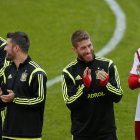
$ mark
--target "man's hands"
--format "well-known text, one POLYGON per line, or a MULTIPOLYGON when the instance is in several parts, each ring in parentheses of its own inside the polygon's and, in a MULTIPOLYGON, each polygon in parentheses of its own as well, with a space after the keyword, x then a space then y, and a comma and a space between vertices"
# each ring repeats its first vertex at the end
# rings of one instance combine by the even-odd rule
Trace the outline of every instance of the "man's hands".
MULTIPOLYGON (((87 66, 85 70, 84 69, 83 77, 84 85, 88 88, 90 88, 92 79, 91 76, 91 68, 90 70, 87 66)), ((102 70, 98 72, 98 77, 100 80, 100 85, 103 87, 106 85, 109 79, 109 76, 104 70, 103 68, 102 70)))
POLYGON ((104 70, 103 68, 102 70, 98 72, 98 77, 100 80, 100 85, 103 87, 106 85, 109 79, 109 76, 104 70))
POLYGON ((88 89, 90 87, 92 78, 91 77, 91 68, 90 70, 87 66, 85 70, 84 69, 83 78, 84 84, 88 89))
POLYGON ((0 87, 0 97, 2 101, 6 103, 7 102, 9 102, 13 100, 14 96, 14 92, 12 90, 8 90, 6 91, 10 94, 6 95, 2 95, 2 91, 0 87))

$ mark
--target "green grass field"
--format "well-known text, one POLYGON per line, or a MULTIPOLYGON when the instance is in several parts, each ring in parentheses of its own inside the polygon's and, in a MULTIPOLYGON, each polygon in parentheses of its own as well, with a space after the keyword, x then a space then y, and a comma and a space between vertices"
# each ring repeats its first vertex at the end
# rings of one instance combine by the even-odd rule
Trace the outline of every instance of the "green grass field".
MULTIPOLYGON (((64 0, 59 1, 57 0, 39 0, 41 1, 33 0, 26 0, 22 1, 16 0, 1 0, 0 3, 1 6, 0 11, 0 36, 6 38, 6 32, 23 31, 28 34, 31 41, 30 56, 37 62, 46 70, 49 80, 61 74, 62 69, 76 57, 72 51, 71 46, 70 38, 72 33, 76 30, 82 29, 88 31, 91 36, 93 43, 95 52, 97 52, 106 45, 112 36, 115 28, 116 19, 113 13, 106 2, 103 0, 72 0, 68 1, 64 0)), ((112 52, 105 56, 106 57, 113 60, 117 66, 119 73, 123 90, 124 90, 124 95, 120 103, 115 104, 115 114, 116 118, 117 132, 119 140, 134 140, 134 120, 137 98, 138 94, 138 90, 131 91, 128 87, 128 81, 129 71, 133 62, 133 57, 135 52, 140 45, 140 15, 140 0, 116 0, 124 12, 126 16, 127 27, 123 38, 116 48, 112 52)), ((70 116, 70 112, 66 107, 62 98, 61 83, 58 83, 49 88, 47 92, 46 105, 45 111, 43 133, 42 140, 71 140, 70 127, 71 127, 70 116)))

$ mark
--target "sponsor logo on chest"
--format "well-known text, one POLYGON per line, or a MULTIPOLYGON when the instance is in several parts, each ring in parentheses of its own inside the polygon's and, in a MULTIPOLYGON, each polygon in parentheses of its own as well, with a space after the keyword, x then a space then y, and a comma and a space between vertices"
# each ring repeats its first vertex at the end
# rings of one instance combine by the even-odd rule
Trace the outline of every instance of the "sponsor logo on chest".
POLYGON ((90 98, 96 98, 101 97, 106 95, 102 92, 97 92, 99 93, 88 94, 88 98, 92 99, 90 98))

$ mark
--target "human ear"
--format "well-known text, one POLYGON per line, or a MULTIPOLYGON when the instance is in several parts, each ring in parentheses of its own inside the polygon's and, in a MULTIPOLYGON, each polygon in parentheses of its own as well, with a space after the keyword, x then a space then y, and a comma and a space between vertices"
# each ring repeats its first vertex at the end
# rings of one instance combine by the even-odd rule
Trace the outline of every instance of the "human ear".
POLYGON ((77 48, 76 48, 72 46, 72 48, 73 52, 77 54, 77 48))

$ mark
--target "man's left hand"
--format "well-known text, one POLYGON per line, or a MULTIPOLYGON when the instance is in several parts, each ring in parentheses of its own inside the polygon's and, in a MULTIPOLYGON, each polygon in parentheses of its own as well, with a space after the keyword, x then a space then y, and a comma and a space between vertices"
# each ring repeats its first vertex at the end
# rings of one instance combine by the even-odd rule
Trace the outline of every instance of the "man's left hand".
POLYGON ((100 80, 100 85, 103 87, 106 85, 109 79, 109 76, 104 70, 103 68, 99 73, 98 71, 98 77, 100 80))

